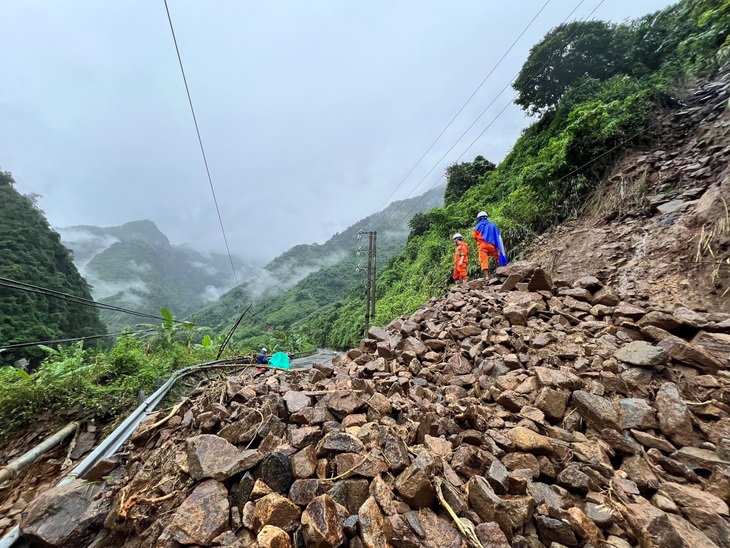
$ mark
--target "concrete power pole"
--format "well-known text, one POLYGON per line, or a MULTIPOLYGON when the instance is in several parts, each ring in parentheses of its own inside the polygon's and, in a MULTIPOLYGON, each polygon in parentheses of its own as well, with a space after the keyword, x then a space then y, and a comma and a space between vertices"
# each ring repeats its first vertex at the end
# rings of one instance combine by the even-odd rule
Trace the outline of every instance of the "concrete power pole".
POLYGON ((367 271, 366 296, 365 331, 366 335, 376 312, 375 306, 376 302, 376 259, 377 231, 372 231, 368 232, 360 231, 358 235, 369 234, 368 261, 367 271))

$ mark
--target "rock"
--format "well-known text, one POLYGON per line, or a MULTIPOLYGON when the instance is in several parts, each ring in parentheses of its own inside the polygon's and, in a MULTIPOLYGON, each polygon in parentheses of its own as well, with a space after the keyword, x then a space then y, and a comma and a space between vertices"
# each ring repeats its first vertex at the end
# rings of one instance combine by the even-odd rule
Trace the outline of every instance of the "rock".
POLYGON ((359 509, 369 496, 369 482, 365 479, 345 479, 337 482, 332 487, 327 494, 333 498, 337 503, 345 507, 350 514, 356 514, 359 509))
POLYGON ((417 509, 429 507, 433 504, 435 493, 429 477, 423 470, 414 466, 409 466, 397 477, 395 485, 397 490, 404 501, 412 507, 417 509))
POLYGON ((611 402, 601 397, 582 390, 578 390, 573 393, 572 400, 577 411, 595 430, 600 431, 605 428, 618 429, 619 425, 618 415, 611 402))
POLYGON ((170 537, 181 544, 196 544, 206 546, 210 546, 215 538, 228 528, 229 522, 229 506, 227 489, 217 481, 211 479, 201 482, 180 506, 174 516, 169 526, 170 537))
POLYGON ((692 344, 699 346, 711 354, 716 358, 721 361, 724 368, 730 369, 730 333, 709 333, 701 330, 692 340, 692 344))
POLYGON ((637 398, 623 398, 619 400, 621 429, 648 429, 657 427, 657 422, 654 410, 645 399, 637 398))
POLYGON ((418 512, 418 519, 424 535, 421 545, 424 548, 446 548, 444 547, 460 548, 465 546, 461 536, 448 520, 436 515, 430 508, 425 508, 418 512))
POLYGON ((722 361, 703 349, 702 347, 688 343, 679 337, 671 336, 663 339, 659 344, 662 348, 666 349, 672 360, 686 364, 696 368, 704 372, 716 373, 723 365, 722 361))
POLYGON ((655 404, 657 408, 657 414, 660 430, 675 443, 681 446, 694 444, 696 438, 693 434, 690 414, 686 404, 680 397, 676 385, 670 382, 663 383, 655 398, 655 404))
POLYGON ((321 493, 322 489, 321 480, 315 479, 299 479, 294 481, 289 491, 288 496, 290 501, 300 506, 306 506, 316 497, 321 493))
POLYGON ((648 546, 666 547, 675 546, 680 547, 684 545, 680 536, 672 525, 667 514, 656 508, 647 502, 627 504, 626 506, 627 512, 623 515, 631 527, 635 536, 639 539, 641 544, 648 546))
POLYGON ((547 517, 536 514, 535 519, 540 537, 546 543, 556 542, 566 546, 578 546, 577 540, 570 525, 560 520, 547 517))
POLYGON ((187 439, 187 451, 188 467, 191 478, 196 481, 208 478, 224 481, 234 475, 247 470, 253 467, 260 462, 263 456, 258 450, 247 450, 241 451, 223 438, 208 434, 204 434, 187 439))
POLYGON ((507 431, 506 435, 512 442, 516 448, 522 451, 541 454, 549 454, 553 452, 553 448, 548 438, 523 427, 516 427, 507 431))
POLYGON ((293 391, 288 391, 284 394, 283 398, 286 404, 289 413, 296 413, 307 407, 312 406, 312 399, 303 392, 293 391))
POLYGON ((384 528, 384 517, 374 498, 370 496, 360 508, 358 512, 358 517, 360 525, 360 532, 363 544, 367 548, 384 548, 392 546, 388 541, 384 528))
POLYGON ((270 525, 266 525, 260 531, 256 538, 259 548, 291 548, 292 544, 288 534, 285 531, 278 527, 270 525))
POLYGON ((294 477, 302 479, 312 477, 315 473, 317 462, 316 452, 314 446, 311 445, 296 453, 289 458, 291 467, 291 471, 294 477))
POLYGON ((553 287, 552 279, 542 268, 537 268, 533 274, 531 279, 527 286, 528 291, 551 291, 553 287))
POLYGON ((253 519, 255 527, 260 530, 266 525, 273 525, 282 529, 288 533, 293 533, 299 525, 301 512, 298 506, 279 494, 272 493, 258 500, 255 504, 253 519))
POLYGON ((637 323, 640 327, 648 325, 652 325, 671 332, 677 329, 681 325, 679 321, 671 315, 657 311, 650 311, 641 318, 637 323))
POLYGON ((345 540, 343 524, 348 515, 347 509, 338 504, 328 495, 324 494, 314 499, 306 508, 301 517, 302 531, 306 546, 314 548, 334 548, 340 546, 345 540))
POLYGON ((485 548, 510 548, 509 542, 497 523, 492 522, 478 524, 475 529, 477 537, 485 548))
POLYGON ((259 468, 259 472, 263 481, 274 491, 280 493, 285 493, 290 487, 294 480, 291 464, 289 458, 284 454, 280 452, 272 452, 262 460, 259 468))
POLYGON ((634 341, 617 350, 613 355, 617 360, 634 365, 642 367, 660 365, 666 362, 669 357, 669 352, 664 348, 653 345, 644 341, 634 341))
POLYGON ((336 431, 326 434, 318 445, 317 454, 321 456, 328 452, 337 453, 342 452, 355 453, 359 453, 363 451, 364 447, 363 443, 356 437, 348 433, 336 431))
POLYGON ((392 472, 398 473, 411 463, 406 445, 400 438, 392 435, 386 435, 384 439, 383 448, 383 455, 386 463, 392 472))
POLYGON ((354 413, 358 410, 365 406, 365 402, 357 395, 351 391, 339 390, 328 394, 320 400, 332 413, 339 417, 343 417, 354 413))
POLYGON ((467 484, 467 490, 469 505, 479 516, 484 521, 494 521, 501 504, 501 499, 492 490, 485 478, 478 476, 473 476, 467 484))
POLYGON ((23 511, 20 524, 24 536, 36 546, 86 546, 100 530, 109 509, 110 501, 104 498, 95 499, 95 495, 100 491, 100 486, 77 479, 64 485, 54 487, 40 494, 23 511))
POLYGON ((535 400, 535 406, 539 409, 550 419, 555 421, 561 419, 565 412, 568 400, 570 396, 570 392, 566 390, 558 390, 545 386, 538 393, 535 400))

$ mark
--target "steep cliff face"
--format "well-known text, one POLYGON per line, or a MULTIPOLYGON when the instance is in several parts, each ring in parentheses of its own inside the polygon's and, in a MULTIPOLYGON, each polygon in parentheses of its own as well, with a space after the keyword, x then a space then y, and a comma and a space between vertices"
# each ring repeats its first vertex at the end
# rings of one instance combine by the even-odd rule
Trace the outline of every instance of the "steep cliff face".
MULTIPOLYGON (((14 182, 9 173, 0 173, 0 277, 74 295, 86 299, 91 299, 88 286, 74 265, 69 252, 61 243, 59 234, 51 230, 43 213, 35 205, 33 198, 23 196, 14 189, 14 182)), ((105 328, 100 320, 96 309, 72 303, 36 292, 24 291, 0 285, 0 345, 102 334, 105 328)), ((39 359, 45 354, 37 348, 32 350, 26 349, 11 349, 0 353, 0 363, 10 363, 22 357, 39 359)))

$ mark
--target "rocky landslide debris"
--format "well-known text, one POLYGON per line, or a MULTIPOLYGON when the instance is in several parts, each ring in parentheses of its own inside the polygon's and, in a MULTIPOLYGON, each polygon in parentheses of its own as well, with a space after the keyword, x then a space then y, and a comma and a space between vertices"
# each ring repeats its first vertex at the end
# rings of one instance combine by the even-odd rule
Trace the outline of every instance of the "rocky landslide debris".
POLYGON ((102 485, 75 484, 46 494, 23 515, 22 530, 42 546, 145 547, 174 548, 182 546, 269 547, 536 547, 587 546, 730 547, 730 315, 679 308, 657 308, 649 302, 624 302, 593 276, 583 276, 571 283, 553 280, 532 263, 518 263, 498 269, 496 281, 475 280, 383 328, 373 327, 357 349, 308 371, 251 373, 224 377, 196 390, 163 424, 164 411, 146 419, 119 457, 120 464, 102 485))

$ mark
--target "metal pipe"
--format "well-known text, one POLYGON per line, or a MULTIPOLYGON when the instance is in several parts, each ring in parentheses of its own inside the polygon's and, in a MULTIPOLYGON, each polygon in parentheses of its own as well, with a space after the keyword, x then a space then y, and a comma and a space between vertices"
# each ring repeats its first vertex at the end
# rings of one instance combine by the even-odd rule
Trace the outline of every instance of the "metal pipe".
POLYGON ((12 461, 8 464, 0 468, 0 484, 13 477, 23 469, 29 465, 41 455, 57 445, 79 428, 79 422, 72 422, 34 447, 18 458, 12 461))
MULTIPOLYGON (((65 485, 81 475, 94 466, 97 462, 114 454, 134 431, 139 424, 144 418, 147 412, 152 411, 162 400, 167 393, 178 380, 188 375, 201 370, 219 368, 238 368, 253 367, 271 369, 282 371, 280 369, 261 364, 229 363, 233 360, 218 360, 190 366, 175 372, 166 383, 150 396, 139 406, 91 453, 57 484, 57 486, 65 485)), ((12 548, 20 538, 21 532, 17 524, 10 532, 0 539, 0 548, 12 548)))

